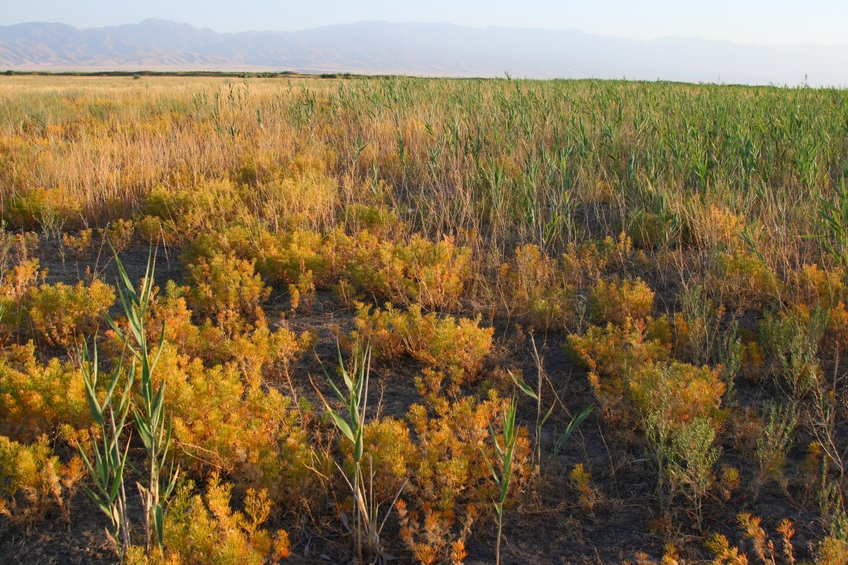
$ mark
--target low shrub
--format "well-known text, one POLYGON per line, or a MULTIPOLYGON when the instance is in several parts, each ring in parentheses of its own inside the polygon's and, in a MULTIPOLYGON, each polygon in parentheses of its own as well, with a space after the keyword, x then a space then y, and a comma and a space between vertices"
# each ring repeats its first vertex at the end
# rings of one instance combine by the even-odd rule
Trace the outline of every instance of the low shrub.
POLYGON ((193 240, 200 234, 218 231, 230 223, 246 216, 246 207, 237 189, 229 181, 210 181, 194 187, 177 190, 162 187, 154 189, 148 194, 144 205, 135 218, 135 226, 143 237, 151 242, 162 241, 167 245, 182 245, 193 240))
POLYGON ((192 284, 186 292, 186 298, 194 313, 202 318, 207 317, 228 334, 239 333, 247 325, 265 317, 260 305, 270 296, 270 288, 265 286, 259 275, 255 273, 253 262, 239 259, 232 255, 217 254, 208 260, 201 258, 195 263, 187 265, 192 284))
POLYGON ((344 276, 359 290, 394 303, 403 304, 417 303, 424 309, 448 309, 456 307, 470 273, 471 250, 466 247, 456 247, 453 237, 446 237, 438 242, 432 242, 415 233, 406 243, 383 240, 368 232, 360 232, 353 239, 350 255, 343 272, 344 276))
MULTIPOLYGON (((465 544, 476 521, 487 517, 497 496, 497 487, 492 480, 492 472, 486 461, 498 461, 496 450, 490 436, 490 429, 496 430, 503 446, 502 427, 506 401, 492 397, 481 402, 468 398, 440 404, 432 417, 424 406, 416 405, 411 408, 408 417, 418 441, 419 453, 410 472, 410 483, 398 505, 401 528, 400 536, 418 562, 424 564, 443 562, 460 563, 465 556, 465 544)), ((531 451, 526 429, 520 428, 512 462, 512 477, 506 502, 512 504, 517 494, 526 484, 531 472, 531 451)))
POLYGON ((419 305, 412 305, 406 310, 398 310, 389 305, 386 310, 379 310, 371 313, 371 307, 358 303, 357 308, 356 331, 364 340, 371 343, 376 356, 386 359, 394 359, 403 354, 407 354, 426 365, 447 372, 456 386, 475 378, 479 374, 484 359, 492 347, 493 328, 479 328, 480 321, 463 318, 456 320, 450 316, 440 318, 436 313, 423 314, 419 305))
POLYGON ((823 377, 823 372, 819 358, 820 346, 828 328, 828 313, 820 309, 810 310, 803 306, 796 307, 773 314, 767 312, 760 324, 760 340, 765 358, 770 360, 768 367, 777 387, 783 390, 789 399, 796 401, 810 392, 823 377))
POLYGON ((173 419, 174 452, 182 466, 195 476, 205 477, 213 470, 234 481, 237 488, 265 488, 273 500, 286 500, 295 504, 314 476, 308 469, 312 460, 312 446, 302 422, 310 417, 311 410, 306 402, 300 405, 275 389, 266 389, 258 382, 244 382, 238 366, 234 363, 205 367, 199 358, 191 359, 178 353, 172 344, 166 342, 157 367, 158 377, 168 382, 170 415, 173 419))
POLYGON ((632 404, 627 400, 629 371, 649 363, 665 362, 669 359, 671 351, 670 340, 664 335, 668 325, 667 321, 650 319, 646 321, 627 319, 621 328, 610 323, 604 328, 591 325, 583 336, 573 334, 568 337, 571 350, 587 365, 589 372, 589 381, 608 421, 613 424, 627 422, 626 427, 635 423, 637 417, 633 410, 632 404))
POLYGON ((42 436, 34 443, 28 445, 15 442, 0 434, 0 514, 16 524, 33 524, 44 517, 49 510, 59 507, 66 521, 70 519, 70 502, 76 490, 78 482, 86 473, 82 462, 77 456, 64 465, 52 452, 46 436, 42 436))
POLYGON ((761 257, 745 250, 738 249, 730 252, 719 252, 705 280, 705 288, 717 304, 723 304, 733 311, 741 312, 752 311, 761 311, 768 305, 779 299, 784 286, 775 273, 761 257))
POLYGON ((31 342, 21 346, 13 345, 0 353, 0 433, 21 441, 33 441, 43 434, 52 435, 61 430, 69 441, 74 439, 80 431, 88 428, 91 423, 84 382, 78 368, 70 363, 63 363, 54 357, 45 365, 37 359, 35 345, 31 342))
POLYGON ((244 503, 244 513, 233 510, 231 500, 232 485, 222 483, 218 475, 214 473, 210 478, 204 495, 192 494, 195 486, 190 480, 179 487, 165 514, 164 526, 164 555, 157 552, 146 555, 140 546, 131 547, 125 560, 129 564, 204 565, 208 563, 240 565, 276 563, 290 555, 290 546, 287 533, 282 529, 273 534, 261 527, 267 520, 271 511, 271 503, 265 491, 248 490, 244 503))
POLYGON ((529 244, 516 249, 513 261, 502 265, 499 274, 499 282, 503 295, 503 301, 508 312, 514 315, 530 327, 537 327, 546 331, 550 329, 560 330, 573 326, 574 312, 575 288, 564 279, 562 265, 558 261, 543 254, 538 246, 529 244))
POLYGON ((598 324, 612 323, 618 325, 623 325, 628 318, 635 320, 647 318, 653 309, 655 294, 641 278, 634 281, 615 278, 611 281, 599 280, 590 293, 590 311, 593 321, 598 324))
POLYGON ((101 325, 102 313, 114 304, 116 297, 114 287, 95 279, 91 284, 86 284, 81 281, 72 287, 60 282, 52 285, 43 284, 29 293, 25 303, 30 320, 37 336, 54 346, 73 347, 83 336, 96 334, 101 325))

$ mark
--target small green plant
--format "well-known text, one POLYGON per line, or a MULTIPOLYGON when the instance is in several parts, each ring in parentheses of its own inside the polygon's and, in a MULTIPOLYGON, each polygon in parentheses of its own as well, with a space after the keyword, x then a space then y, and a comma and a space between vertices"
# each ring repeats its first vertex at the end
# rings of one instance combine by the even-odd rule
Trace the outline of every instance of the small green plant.
POLYGON ((722 323, 726 309, 722 306, 716 307, 706 294, 703 285, 690 285, 680 293, 682 311, 675 316, 674 322, 676 342, 675 350, 686 355, 689 361, 697 365, 710 364, 722 365, 722 375, 729 392, 733 387, 733 379, 740 370, 742 363, 743 346, 738 338, 738 322, 734 321, 725 327, 722 323))
MULTIPOLYGON (((544 365, 535 343, 535 339, 531 334, 531 341, 533 349, 533 358, 537 368, 537 388, 535 392, 520 376, 510 373, 515 384, 527 396, 536 401, 535 442, 534 454, 536 467, 541 471, 542 461, 542 428, 550 417, 560 400, 555 393, 555 400, 545 412, 543 408, 542 393, 544 380, 550 382, 544 370, 544 365)), ((560 448, 568 439, 574 431, 593 411, 594 405, 588 407, 569 423, 566 429, 557 439, 550 457, 552 460, 558 453, 560 448)))
MULTIPOLYGON (((380 535, 388 517, 388 512, 381 523, 379 519, 380 504, 373 496, 373 470, 365 470, 364 462, 366 457, 365 444, 364 434, 366 422, 368 388, 371 365, 371 349, 369 344, 364 346, 359 341, 354 345, 350 370, 346 367, 339 351, 339 364, 345 387, 345 391, 340 390, 328 375, 328 380, 335 395, 347 411, 347 420, 340 415, 325 401, 325 407, 333 422, 351 444, 353 464, 353 476, 349 477, 343 473, 344 479, 351 491, 353 499, 353 529, 357 558, 361 561, 366 553, 371 556, 379 558, 385 557, 380 540, 380 535)), ((403 484, 391 504, 389 511, 395 504, 403 488, 403 484)))
POLYGON ((818 308, 811 311, 804 306, 797 306, 791 309, 775 314, 767 314, 760 325, 761 340, 766 357, 771 359, 771 368, 776 384, 790 401, 797 402, 815 389, 823 378, 821 363, 819 359, 820 343, 826 332, 828 313, 818 308))
POLYGON ((699 529, 701 525, 703 500, 714 481, 713 467, 720 454, 720 449, 713 444, 719 423, 721 398, 725 389, 717 370, 673 362, 666 364, 648 364, 633 371, 630 377, 630 394, 640 413, 647 438, 657 460, 659 475, 658 489, 662 505, 669 508, 676 494, 681 492, 687 499, 699 529))
POLYGON ((769 478, 773 478, 785 486, 785 480, 783 476, 783 470, 787 454, 792 444, 792 435, 797 423, 797 417, 792 406, 777 406, 771 405, 766 410, 766 421, 757 440, 757 457, 759 464, 758 481, 763 482, 769 478))
POLYGON ((825 248, 837 264, 848 267, 848 185, 843 177, 840 183, 835 186, 836 200, 831 201, 819 195, 818 217, 824 233, 819 236, 825 248))
POLYGON ((100 432, 100 443, 92 439, 93 462, 89 457, 85 448, 80 443, 78 450, 94 483, 94 489, 84 486, 84 490, 102 512, 108 516, 112 524, 112 533, 107 532, 122 559, 132 543, 124 476, 130 442, 126 440, 126 446, 121 446, 121 439, 125 429, 130 408, 135 368, 134 363, 126 375, 123 391, 116 398, 115 393, 122 375, 122 362, 118 362, 111 376, 102 402, 98 399, 96 391, 99 373, 98 352, 95 344, 93 356, 90 360, 87 345, 82 351, 82 371, 91 415, 100 432))
POLYGON ((496 564, 500 564, 500 552, 504 512, 504 508, 513 474, 513 465, 518 436, 518 429, 515 424, 516 412, 516 403, 512 397, 503 415, 502 431, 503 439, 503 446, 490 423, 489 429, 491 438, 497 453, 497 461, 493 462, 486 458, 484 459, 491 473, 492 478, 497 488, 497 497, 493 502, 497 520, 496 549, 495 547, 496 564))
POLYGON ((147 455, 147 486, 139 485, 143 503, 145 520, 145 552, 150 554, 154 538, 161 552, 163 544, 164 503, 173 491, 179 472, 173 468, 167 473, 166 480, 162 481, 163 471, 166 467, 171 440, 171 424, 165 413, 165 399, 166 381, 162 381, 155 388, 153 375, 164 341, 164 326, 155 355, 150 350, 144 325, 144 321, 152 296, 155 261, 151 251, 140 290, 136 290, 119 258, 115 255, 120 278, 119 295, 127 320, 128 332, 124 331, 118 323, 107 314, 106 319, 120 341, 132 354, 133 372, 137 364, 141 374, 141 409, 132 408, 136 431, 144 444, 147 455))

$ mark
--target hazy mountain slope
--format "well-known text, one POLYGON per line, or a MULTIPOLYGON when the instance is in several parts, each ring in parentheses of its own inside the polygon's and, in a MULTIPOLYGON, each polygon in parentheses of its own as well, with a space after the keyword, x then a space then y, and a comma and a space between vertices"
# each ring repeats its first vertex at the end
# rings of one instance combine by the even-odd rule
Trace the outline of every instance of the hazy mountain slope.
POLYGON ((312 72, 396 73, 444 76, 503 76, 505 72, 517 77, 566 78, 590 77, 791 84, 800 84, 807 78, 810 85, 848 85, 848 45, 832 46, 803 45, 787 46, 759 46, 701 39, 664 38, 649 42, 593 35, 575 30, 551 30, 493 27, 482 29, 443 24, 368 22, 331 26, 296 32, 253 31, 229 35, 163 20, 150 19, 137 24, 80 30, 60 23, 31 23, 0 27, 0 68, 49 70, 169 68, 200 69, 288 70, 312 72))

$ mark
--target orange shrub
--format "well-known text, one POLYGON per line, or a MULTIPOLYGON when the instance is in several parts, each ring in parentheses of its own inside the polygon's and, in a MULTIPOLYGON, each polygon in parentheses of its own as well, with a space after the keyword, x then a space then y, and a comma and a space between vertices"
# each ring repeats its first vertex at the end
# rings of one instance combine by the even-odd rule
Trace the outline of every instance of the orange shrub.
MULTIPOLYGON (((135 228, 133 221, 128 219, 118 219, 113 222, 111 222, 104 228, 100 231, 104 239, 116 253, 120 253, 129 248, 131 244, 135 228)), ((79 243, 84 243, 84 239, 83 241, 79 243)))
MULTIPOLYGON (((486 461, 497 461, 497 456, 490 435, 490 426, 500 432, 504 400, 493 398, 480 402, 468 397, 452 403, 441 403, 432 417, 424 406, 416 405, 411 408, 408 417, 419 442, 419 454, 411 470, 409 485, 398 508, 401 526, 401 537, 419 563, 461 562, 456 558, 464 553, 464 545, 478 516, 491 510, 491 502, 495 497, 495 487, 486 461)), ((513 463, 513 479, 510 485, 508 505, 525 485, 531 472, 530 457, 531 453, 526 431, 522 429, 515 451, 513 463)))
POLYGON ((208 261, 217 255, 233 255, 240 259, 254 262, 256 271, 262 275, 269 284, 297 283, 304 274, 311 273, 318 288, 329 288, 338 276, 335 255, 338 239, 351 240, 342 232, 336 231, 326 235, 309 230, 294 230, 290 232, 272 233, 264 227, 232 225, 224 229, 199 235, 186 249, 184 254, 188 263, 196 263, 202 260, 208 261))
POLYGON ((187 267, 194 284, 187 291, 186 296, 193 311, 200 316, 210 318, 227 333, 237 333, 247 325, 265 317, 259 305, 270 296, 270 291, 255 272, 253 262, 239 259, 232 255, 217 254, 208 260, 203 257, 187 267))
POLYGON ((790 272, 790 283, 795 289, 798 302, 812 307, 818 304, 827 309, 835 307, 846 298, 845 275, 844 270, 839 267, 829 271, 823 270, 816 264, 805 265, 799 270, 790 272))
POLYGON ((26 298, 34 287, 37 281, 39 274, 39 263, 37 259, 25 259, 4 272, 0 284, 0 341, 4 342, 17 333, 22 323, 27 317, 26 306, 26 298))
POLYGON ((260 242, 261 246, 256 248, 257 270, 272 282, 281 282, 291 284, 299 284, 305 275, 311 277, 316 287, 324 289, 328 288, 337 280, 339 267, 335 256, 339 238, 348 239, 343 233, 338 231, 325 235, 307 230, 297 230, 276 235, 264 237, 260 242))
POLYGON ((698 200, 693 200, 689 202, 690 211, 684 217, 683 233, 685 241, 704 249, 735 249, 741 243, 738 237, 745 227, 744 218, 725 207, 720 207, 711 203, 707 208, 698 200))
POLYGON ((42 518, 52 507, 59 507, 65 519, 69 521, 69 506, 77 487, 77 483, 86 474, 80 457, 75 457, 66 464, 62 464, 57 456, 52 455, 46 436, 42 436, 34 444, 26 445, 11 441, 7 437, 0 435, 0 515, 15 523, 33 524, 42 518))
POLYGON ((720 377, 720 371, 705 366, 699 367, 673 361, 669 363, 646 363, 636 367, 629 374, 629 394, 641 412, 645 414, 661 409, 659 416, 670 425, 683 427, 699 418, 706 418, 717 426, 720 420, 720 412, 721 398, 725 391, 725 386, 720 377))
POLYGON ((503 300, 509 312, 514 314, 527 323, 545 330, 552 329, 563 329, 571 324, 574 318, 573 307, 575 295, 574 287, 563 278, 563 269, 559 262, 544 255, 538 246, 529 244, 516 249, 513 262, 502 264, 499 275, 499 282, 503 290, 503 300))
POLYGON ((79 430, 87 428, 91 422, 84 382, 79 368, 54 358, 45 365, 36 360, 34 343, 30 342, 22 346, 14 345, 0 353, 0 433, 22 441, 35 439, 43 434, 53 434, 64 426, 67 434, 74 437, 79 430))
POLYGON ((442 318, 432 312, 424 316, 419 305, 413 305, 406 311, 397 310, 388 305, 387 310, 371 313, 370 307, 358 303, 356 321, 357 331, 366 341, 370 341, 376 355, 390 359, 406 353, 429 366, 448 372, 457 385, 476 377, 482 367, 483 360, 492 347, 493 328, 479 328, 479 321, 462 318, 458 321, 449 316, 442 318))
MULTIPOLYGON (((364 447, 363 451, 362 472, 366 474, 366 482, 369 486, 370 495, 374 497, 374 502, 384 506, 392 501, 416 464, 419 455, 417 446, 413 443, 408 426, 405 422, 389 417, 372 420, 366 424, 363 431, 364 447)), ((343 440, 338 443, 345 457, 346 476, 353 477, 353 447, 350 441, 343 440)))
POLYGON ((768 304, 774 302, 780 295, 783 285, 771 268, 759 257, 743 250, 737 250, 728 253, 722 252, 716 256, 716 260, 705 281, 705 287, 718 303, 739 311, 760 311, 768 304))
POLYGON ((199 358, 207 366, 234 362, 245 381, 252 384, 274 382, 290 377, 292 369, 303 352, 311 345, 313 338, 312 333, 304 332, 298 335, 283 327, 272 332, 264 319, 260 318, 252 325, 246 325, 236 333, 228 336, 221 327, 213 326, 209 320, 198 326, 192 322, 192 311, 188 309, 184 295, 185 289, 177 286, 169 280, 165 294, 153 298, 150 322, 147 326, 148 338, 151 342, 158 340, 164 324, 166 341, 174 346, 179 353, 189 358, 199 358))
POLYGON ((655 294, 641 278, 635 281, 615 279, 609 281, 601 280, 591 289, 590 298, 590 310, 593 320, 599 324, 611 323, 619 325, 623 325, 628 318, 635 320, 647 318, 653 309, 654 298, 655 294))
POLYGON ((245 204, 237 189, 229 181, 212 181, 180 190, 161 188, 156 188, 148 194, 144 206, 135 219, 135 226, 148 241, 163 241, 167 245, 182 245, 194 239, 202 233, 213 232, 242 217, 247 217, 245 204))
POLYGON ((173 422, 174 451, 183 467, 202 477, 215 469, 234 480, 239 488, 266 488, 272 499, 295 502, 315 476, 307 468, 312 458, 311 441, 300 423, 310 414, 307 406, 297 406, 292 398, 284 396, 275 389, 266 389, 258 383, 245 385, 236 365, 230 363, 207 368, 197 359, 191 360, 178 354, 171 344, 166 343, 157 367, 158 377, 168 382, 167 400, 173 422))
POLYGON ((664 320, 655 320, 650 318, 646 321, 627 319, 621 328, 610 323, 604 328, 590 326, 585 335, 581 336, 572 334, 568 337, 571 350, 589 367, 589 380, 608 420, 615 422, 623 420, 632 422, 636 416, 631 405, 627 399, 629 371, 649 363, 667 361, 670 355, 671 345, 665 333, 668 323, 664 320))
POLYGON ((113 305, 116 297, 114 288, 95 279, 89 286, 81 282, 72 287, 60 282, 53 285, 42 285, 30 292, 25 302, 30 319, 36 334, 52 345, 69 347, 75 344, 81 336, 94 335, 100 326, 103 312, 113 305))
POLYGON ((46 231, 79 228, 83 217, 83 201, 76 198, 73 192, 63 187, 42 188, 31 188, 12 194, 5 199, 3 217, 10 227, 14 229, 29 230, 40 229, 46 231))
POLYGON ((134 546, 129 551, 126 559, 128 564, 204 565, 211 562, 222 565, 261 565, 267 563, 276 563, 281 559, 289 556, 290 546, 287 533, 283 530, 278 530, 272 539, 271 532, 261 528, 270 515, 271 505, 266 491, 249 489, 244 502, 244 512, 236 511, 232 508, 231 497, 232 485, 221 482, 219 476, 213 472, 204 495, 191 495, 195 485, 189 481, 178 488, 174 497, 169 503, 164 522, 164 556, 155 551, 146 557, 141 546, 134 546))
POLYGON ((356 288, 393 302, 405 304, 418 303, 425 309, 448 309, 456 306, 470 272, 471 250, 466 247, 456 247, 452 237, 445 237, 442 241, 434 243, 415 233, 408 243, 380 240, 371 233, 361 232, 354 238, 352 254, 345 266, 344 274, 356 288))

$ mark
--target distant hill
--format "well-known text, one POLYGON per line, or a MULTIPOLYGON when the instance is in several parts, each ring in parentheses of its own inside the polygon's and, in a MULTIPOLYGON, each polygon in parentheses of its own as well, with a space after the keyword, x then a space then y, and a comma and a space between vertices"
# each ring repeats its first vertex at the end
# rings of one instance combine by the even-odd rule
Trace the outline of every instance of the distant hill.
POLYGON ((403 74, 433 76, 505 76, 541 78, 618 78, 760 84, 798 84, 848 86, 848 45, 828 46, 813 45, 765 46, 700 39, 667 38, 643 41, 594 35, 574 30, 553 30, 492 27, 482 29, 443 24, 368 22, 331 26, 296 32, 255 31, 224 34, 163 20, 148 19, 140 23, 100 28, 80 29, 58 23, 29 23, 0 27, 0 69, 21 70, 220 70, 320 72, 345 72, 369 74, 403 74))

